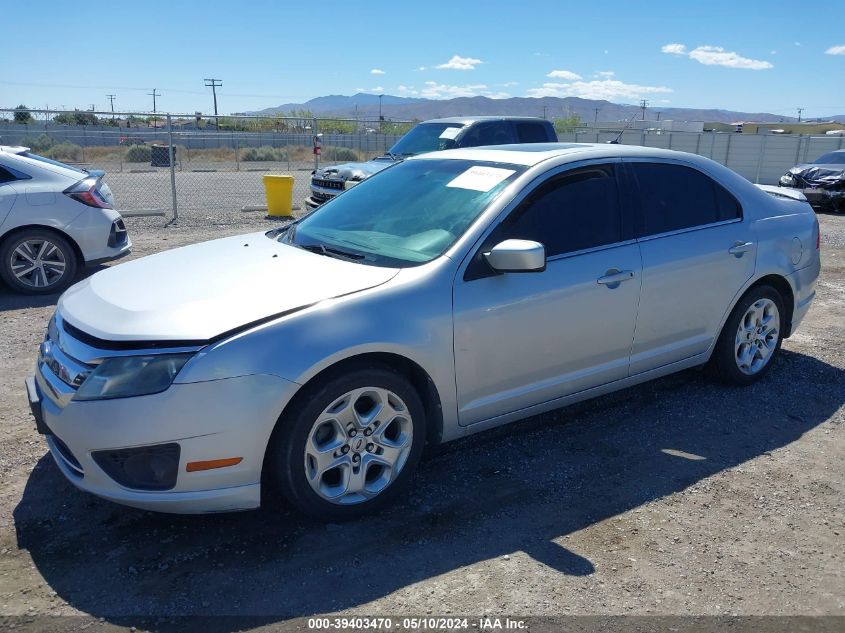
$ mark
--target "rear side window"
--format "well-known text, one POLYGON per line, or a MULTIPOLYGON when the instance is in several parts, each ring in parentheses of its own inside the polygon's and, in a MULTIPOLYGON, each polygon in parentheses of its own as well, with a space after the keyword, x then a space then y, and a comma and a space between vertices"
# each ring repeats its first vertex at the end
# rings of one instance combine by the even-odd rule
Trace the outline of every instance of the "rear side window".
POLYGON ((559 176, 540 186, 511 214, 506 222, 504 234, 508 238, 534 240, 545 245, 547 257, 610 244, 622 241, 622 222, 618 191, 613 166, 605 165, 585 168, 559 176))
POLYGON ((535 122, 516 122, 515 127, 519 143, 540 143, 549 141, 545 126, 543 124, 535 122))
POLYGON ((28 152, 26 152, 19 155, 39 162, 45 163, 78 172, 83 174, 88 173, 84 170, 49 158, 28 152))
POLYGON ((710 177, 694 169, 682 165, 634 162, 630 164, 638 187, 643 217, 643 225, 639 232, 641 236, 653 235, 741 217, 741 209, 735 198, 710 177))
POLYGON ((12 181, 17 179, 10 172, 1 166, 0 167, 0 183, 4 183, 12 181))

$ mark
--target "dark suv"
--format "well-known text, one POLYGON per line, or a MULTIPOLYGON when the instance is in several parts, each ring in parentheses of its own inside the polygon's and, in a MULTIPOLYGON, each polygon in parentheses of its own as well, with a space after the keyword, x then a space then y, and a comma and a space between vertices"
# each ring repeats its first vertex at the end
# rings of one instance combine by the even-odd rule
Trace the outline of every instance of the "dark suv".
POLYGON ((384 155, 364 163, 351 163, 329 166, 313 171, 309 196, 304 202, 309 209, 316 208, 342 191, 406 157, 429 152, 456 148, 523 143, 540 143, 557 142, 557 136, 551 123, 544 119, 528 117, 477 116, 473 117, 456 117, 430 120, 417 125, 405 135, 384 155))

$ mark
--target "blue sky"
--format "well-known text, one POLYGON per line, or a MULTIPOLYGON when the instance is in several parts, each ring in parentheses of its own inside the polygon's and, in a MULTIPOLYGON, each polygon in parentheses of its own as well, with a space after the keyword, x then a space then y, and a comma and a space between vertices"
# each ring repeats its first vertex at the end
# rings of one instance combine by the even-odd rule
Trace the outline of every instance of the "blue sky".
POLYGON ((0 106, 108 108, 107 92, 116 94, 116 110, 152 110, 152 88, 158 89, 157 110, 178 112, 211 111, 211 90, 203 86, 204 77, 223 79, 218 98, 221 113, 258 109, 329 94, 352 94, 359 91, 436 98, 471 95, 504 96, 581 96, 631 104, 647 98, 653 107, 691 107, 773 112, 793 116, 801 106, 804 118, 845 113, 845 30, 839 15, 824 16, 824 6, 791 1, 631 2, 572 3, 549 1, 436 1, 277 2, 249 0, 239 3, 111 2, 83 12, 79 3, 54 0, 47 4, 8 1, 2 9, 3 35, 0 46, 4 62, 0 80, 0 106))

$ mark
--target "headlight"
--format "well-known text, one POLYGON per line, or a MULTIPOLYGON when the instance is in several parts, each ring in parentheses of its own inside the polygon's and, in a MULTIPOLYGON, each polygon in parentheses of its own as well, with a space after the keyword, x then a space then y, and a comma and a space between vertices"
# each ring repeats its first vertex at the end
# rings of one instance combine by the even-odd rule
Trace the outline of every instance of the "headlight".
POLYGON ((780 184, 786 186, 790 186, 795 184, 795 179, 791 173, 788 173, 780 178, 780 184))
POLYGON ((119 398, 152 394, 162 392, 169 387, 182 367, 194 354, 169 354, 117 357, 104 360, 88 377, 74 396, 74 400, 84 401, 119 398))

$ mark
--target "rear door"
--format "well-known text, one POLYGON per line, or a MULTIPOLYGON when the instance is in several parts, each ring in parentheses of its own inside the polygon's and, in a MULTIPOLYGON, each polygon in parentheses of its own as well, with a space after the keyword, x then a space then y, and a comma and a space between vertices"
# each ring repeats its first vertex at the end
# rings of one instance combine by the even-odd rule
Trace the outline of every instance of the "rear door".
POLYGON ((509 144, 515 143, 514 135, 509 121, 489 121, 473 125, 464 134, 461 138, 459 144, 460 147, 470 147, 509 144))
POLYGON ((637 233, 643 265, 641 294, 629 372, 633 375, 704 353, 718 334, 723 315, 740 289, 754 272, 757 245, 748 224, 744 221, 740 204, 726 189, 705 173, 681 163, 626 160, 627 182, 632 200, 639 208, 637 233))
POLYGON ((2 227, 15 201, 17 193, 12 185, 17 179, 15 173, 0 164, 0 231, 2 231, 2 227))
POLYGON ((550 138, 551 134, 549 129, 551 126, 545 122, 539 121, 514 121, 513 124, 518 143, 538 143, 553 142, 557 139, 550 138))

